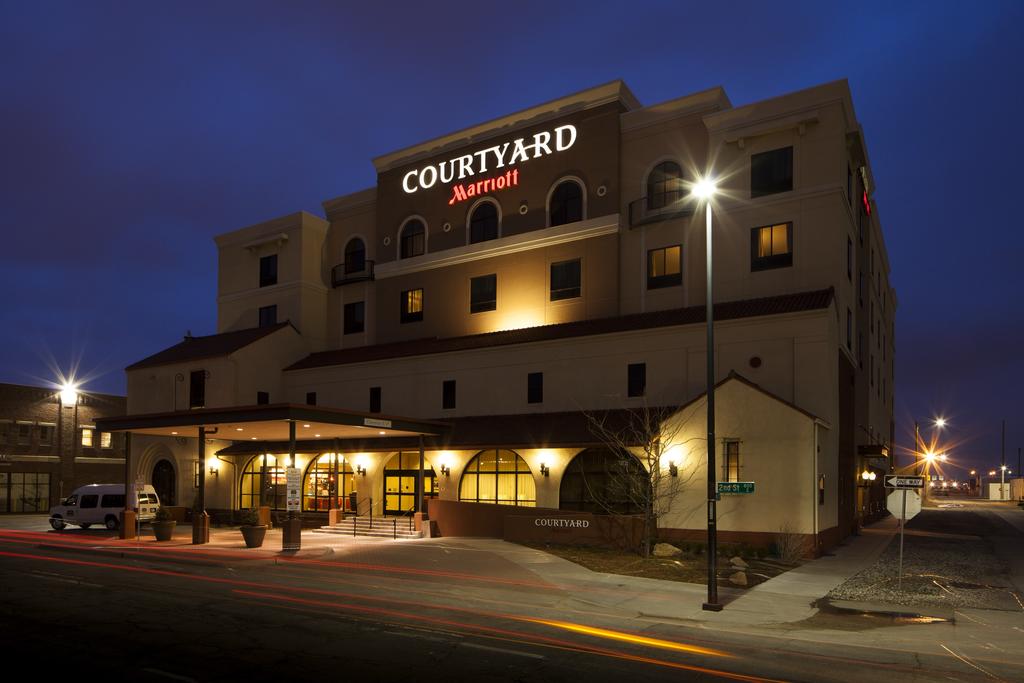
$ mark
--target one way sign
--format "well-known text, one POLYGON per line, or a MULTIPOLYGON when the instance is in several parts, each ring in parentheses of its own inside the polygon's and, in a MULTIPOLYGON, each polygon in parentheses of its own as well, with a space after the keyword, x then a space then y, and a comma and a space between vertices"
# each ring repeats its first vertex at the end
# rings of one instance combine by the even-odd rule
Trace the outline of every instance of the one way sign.
POLYGON ((923 488, 925 477, 918 475, 891 475, 885 477, 885 487, 896 489, 916 489, 923 488))

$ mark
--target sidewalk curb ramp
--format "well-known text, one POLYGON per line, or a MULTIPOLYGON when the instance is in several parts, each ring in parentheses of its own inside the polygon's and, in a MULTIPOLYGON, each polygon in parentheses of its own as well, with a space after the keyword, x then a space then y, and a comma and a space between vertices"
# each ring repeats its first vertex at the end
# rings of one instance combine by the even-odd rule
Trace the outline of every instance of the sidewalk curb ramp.
POLYGON ((871 616, 888 618, 896 622, 941 623, 956 624, 955 611, 952 607, 947 607, 939 605, 931 606, 908 606, 892 604, 872 603, 844 600, 834 600, 824 597, 813 602, 812 606, 825 613, 848 616, 871 616))

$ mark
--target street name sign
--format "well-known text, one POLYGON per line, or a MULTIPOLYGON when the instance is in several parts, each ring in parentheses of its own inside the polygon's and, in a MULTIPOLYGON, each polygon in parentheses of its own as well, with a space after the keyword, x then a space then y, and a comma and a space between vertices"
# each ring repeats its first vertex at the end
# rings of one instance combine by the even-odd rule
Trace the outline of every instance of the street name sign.
POLYGON ((754 492, 755 482, 717 482, 717 494, 750 494, 754 492))
POLYGON ((885 478, 885 487, 896 489, 916 489, 923 488, 925 479, 922 475, 887 475, 885 478))

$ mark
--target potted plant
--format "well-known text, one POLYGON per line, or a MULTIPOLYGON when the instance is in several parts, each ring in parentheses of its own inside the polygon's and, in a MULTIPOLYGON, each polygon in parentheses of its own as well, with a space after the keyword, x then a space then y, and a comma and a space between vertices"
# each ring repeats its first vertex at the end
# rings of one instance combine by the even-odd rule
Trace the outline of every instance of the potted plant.
POLYGON ((267 526, 260 523, 259 511, 256 507, 241 511, 240 530, 245 541, 247 548, 257 548, 262 546, 265 536, 267 530, 267 526))
POLYGON ((155 537, 157 541, 168 541, 172 540, 176 522, 171 511, 164 506, 160 506, 157 511, 151 524, 155 537))

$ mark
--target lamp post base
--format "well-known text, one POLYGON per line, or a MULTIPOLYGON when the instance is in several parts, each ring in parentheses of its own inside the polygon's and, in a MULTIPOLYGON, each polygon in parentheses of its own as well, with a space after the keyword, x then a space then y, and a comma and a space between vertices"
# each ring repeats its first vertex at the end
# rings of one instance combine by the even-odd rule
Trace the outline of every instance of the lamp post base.
POLYGON ((724 606, 720 603, 710 603, 706 602, 702 604, 702 609, 706 611, 711 611, 718 612, 722 611, 724 606))

